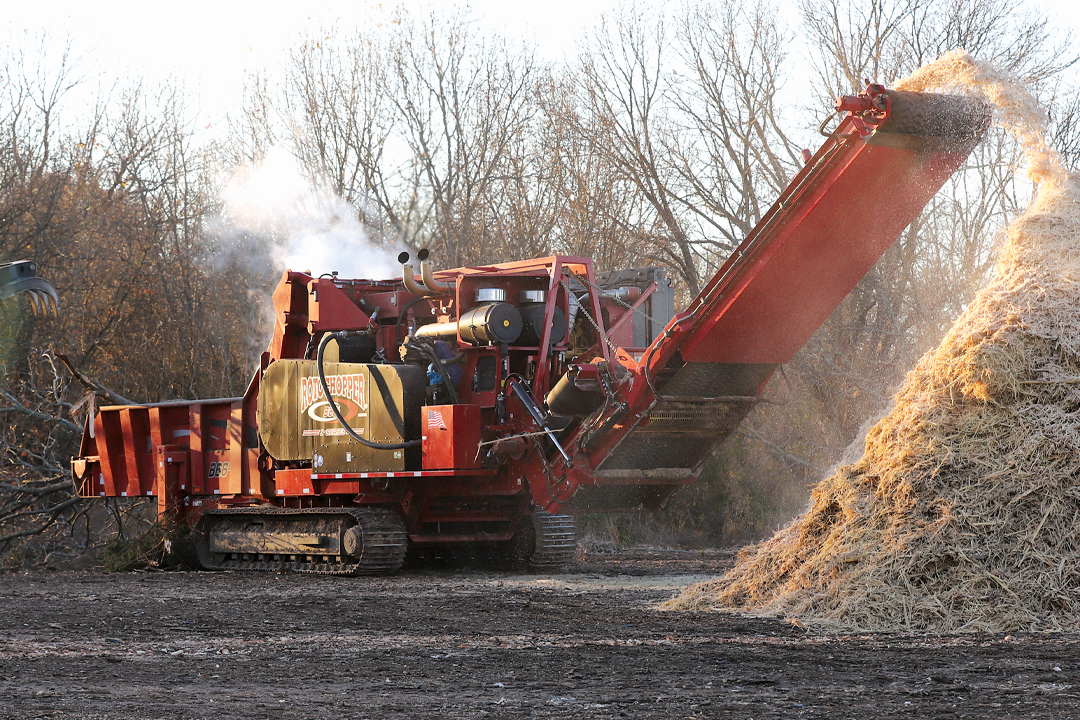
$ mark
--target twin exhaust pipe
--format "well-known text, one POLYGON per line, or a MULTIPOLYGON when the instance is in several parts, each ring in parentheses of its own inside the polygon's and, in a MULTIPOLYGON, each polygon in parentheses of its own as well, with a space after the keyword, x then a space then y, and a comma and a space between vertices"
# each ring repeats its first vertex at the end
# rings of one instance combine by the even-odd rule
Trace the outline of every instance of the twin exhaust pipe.
POLYGON ((421 268, 420 283, 417 282, 414 266, 409 262, 411 255, 407 252, 399 253, 398 260, 402 265, 402 280, 406 290, 415 295, 427 297, 450 294, 452 287, 448 284, 437 282, 434 278, 432 264, 428 258, 429 254, 428 249, 421 249, 417 254, 421 268))

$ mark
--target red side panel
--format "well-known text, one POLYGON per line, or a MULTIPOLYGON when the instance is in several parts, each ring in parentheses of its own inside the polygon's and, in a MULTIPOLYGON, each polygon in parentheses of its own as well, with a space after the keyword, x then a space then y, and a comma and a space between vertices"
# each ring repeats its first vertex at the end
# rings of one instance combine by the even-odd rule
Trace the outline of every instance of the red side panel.
POLYGON ((458 404, 452 405, 430 406, 423 408, 422 428, 423 438, 423 469, 428 470, 457 469, 476 469, 480 467, 479 446, 481 439, 481 406, 473 404, 458 404))
POLYGON ((84 431, 79 462, 72 468, 81 496, 128 497, 158 495, 163 489, 173 493, 173 497, 158 499, 172 507, 180 496, 193 494, 222 495, 238 494, 246 485, 242 426, 243 409, 240 397, 189 403, 181 401, 144 406, 111 406, 102 408, 95 419, 92 434, 88 426, 84 431))
POLYGON ((315 335, 330 331, 345 330, 360 330, 368 328, 368 316, 355 304, 329 279, 312 280, 309 286, 310 293, 308 305, 309 321, 308 331, 315 335))
POLYGON ((787 363, 965 160, 968 154, 868 145, 854 132, 837 148, 828 142, 781 197, 700 297, 705 304, 681 351, 686 361, 775 364, 787 363))

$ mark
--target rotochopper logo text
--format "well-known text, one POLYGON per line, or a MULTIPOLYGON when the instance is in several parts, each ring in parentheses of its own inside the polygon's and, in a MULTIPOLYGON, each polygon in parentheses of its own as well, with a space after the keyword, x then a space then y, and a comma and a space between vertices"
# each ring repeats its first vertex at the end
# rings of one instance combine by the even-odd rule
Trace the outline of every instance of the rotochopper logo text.
MULTIPOLYGON (((364 374, 349 374, 347 375, 331 375, 326 377, 327 384, 338 408, 346 422, 367 410, 365 379, 364 374)), ((301 411, 317 422, 329 422, 336 421, 333 412, 325 398, 319 377, 301 377, 301 411)))

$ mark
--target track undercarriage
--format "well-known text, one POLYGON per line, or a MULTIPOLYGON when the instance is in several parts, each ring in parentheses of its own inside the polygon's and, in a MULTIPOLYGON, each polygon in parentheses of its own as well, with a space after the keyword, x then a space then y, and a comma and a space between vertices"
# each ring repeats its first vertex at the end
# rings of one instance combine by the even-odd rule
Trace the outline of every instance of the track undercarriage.
POLYGON ((215 510, 206 513, 196 528, 196 550, 202 567, 211 569, 266 570, 331 575, 374 575, 393 573, 403 564, 407 545, 407 535, 398 515, 390 510, 378 508, 325 508, 291 509, 239 508, 215 510))
POLYGON ((527 569, 538 571, 555 570, 570 563, 573 559, 577 548, 576 526, 573 517, 569 515, 556 515, 543 512, 537 512, 523 520, 515 537, 511 542, 514 546, 512 552, 523 561, 527 569))
MULTIPOLYGON (((298 509, 249 507, 213 510, 205 513, 196 528, 195 539, 197 556, 203 568, 217 570, 278 571, 327 575, 386 575, 396 572, 404 563, 409 544, 408 535, 400 518, 391 508, 318 508, 298 509)), ((510 564, 536 571, 556 570, 572 561, 577 547, 576 527, 572 516, 538 512, 522 521, 508 547, 510 564)))

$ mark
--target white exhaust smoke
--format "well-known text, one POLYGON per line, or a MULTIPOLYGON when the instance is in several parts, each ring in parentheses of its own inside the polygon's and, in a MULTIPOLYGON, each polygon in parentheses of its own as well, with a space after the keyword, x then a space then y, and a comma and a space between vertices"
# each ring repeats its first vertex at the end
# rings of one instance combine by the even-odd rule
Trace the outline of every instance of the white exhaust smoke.
POLYGON ((388 279, 401 274, 394 249, 377 247, 372 242, 355 209, 331 188, 328 182, 305 178, 293 157, 284 150, 273 147, 256 167, 241 167, 234 171, 223 192, 223 206, 214 229, 230 253, 243 253, 247 261, 256 265, 270 265, 278 274, 286 269, 308 272, 315 276, 336 271, 344 278, 388 279))

